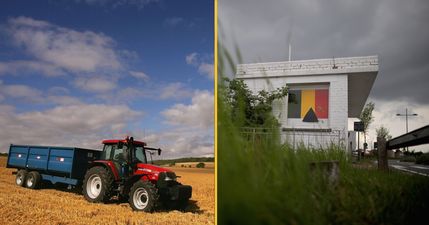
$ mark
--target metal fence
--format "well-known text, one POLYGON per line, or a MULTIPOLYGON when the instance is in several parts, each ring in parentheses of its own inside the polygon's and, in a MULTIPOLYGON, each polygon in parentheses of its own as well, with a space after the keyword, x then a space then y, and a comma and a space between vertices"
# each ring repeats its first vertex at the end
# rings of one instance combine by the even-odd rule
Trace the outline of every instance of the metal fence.
POLYGON ((264 142, 268 142, 278 140, 278 136, 274 135, 274 133, 278 133, 280 136, 280 141, 283 143, 288 144, 294 149, 301 147, 323 149, 328 148, 332 145, 342 146, 345 142, 345 136, 341 130, 321 129, 287 129, 271 128, 273 129, 266 128, 244 127, 241 132, 244 138, 253 144, 264 142))

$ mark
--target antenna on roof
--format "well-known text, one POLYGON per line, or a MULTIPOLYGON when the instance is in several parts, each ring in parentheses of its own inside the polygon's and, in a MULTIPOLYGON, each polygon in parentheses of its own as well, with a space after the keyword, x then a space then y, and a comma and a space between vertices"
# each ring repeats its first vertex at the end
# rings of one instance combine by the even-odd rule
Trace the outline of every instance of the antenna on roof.
POLYGON ((336 69, 339 67, 337 66, 336 66, 335 62, 335 58, 333 55, 333 65, 332 69, 336 69))
POLYGON ((292 59, 292 47, 291 42, 292 42, 293 26, 293 19, 292 17, 291 22, 290 29, 289 29, 287 37, 288 43, 288 61, 291 61, 292 59))

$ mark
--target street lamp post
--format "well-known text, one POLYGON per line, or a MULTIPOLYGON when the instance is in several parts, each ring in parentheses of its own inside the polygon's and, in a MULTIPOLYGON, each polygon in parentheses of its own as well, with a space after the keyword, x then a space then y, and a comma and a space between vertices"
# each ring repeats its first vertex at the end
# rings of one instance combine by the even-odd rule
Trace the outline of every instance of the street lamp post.
MULTIPOLYGON (((406 120, 406 133, 408 133, 408 116, 415 116, 419 115, 415 113, 409 114, 408 115, 408 110, 406 107, 406 113, 404 114, 396 114, 396 116, 405 116, 406 120)), ((407 152, 408 150, 408 145, 407 147, 407 152)))

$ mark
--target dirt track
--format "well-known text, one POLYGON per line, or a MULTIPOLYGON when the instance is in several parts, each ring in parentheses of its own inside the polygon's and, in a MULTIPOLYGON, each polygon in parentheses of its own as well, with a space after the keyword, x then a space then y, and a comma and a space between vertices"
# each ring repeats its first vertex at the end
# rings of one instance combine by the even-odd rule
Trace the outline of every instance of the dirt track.
POLYGON ((86 201, 81 194, 59 187, 51 187, 38 190, 32 190, 15 186, 15 176, 11 174, 14 169, 5 169, 6 157, 0 157, 0 224, 113 224, 193 224, 214 224, 214 206, 215 202, 214 173, 214 169, 178 168, 172 168, 180 177, 179 181, 185 184, 190 184, 193 188, 193 194, 190 205, 187 208, 186 212, 162 210, 159 210, 153 213, 133 212, 127 202, 123 203, 113 202, 109 204, 92 204, 86 201))

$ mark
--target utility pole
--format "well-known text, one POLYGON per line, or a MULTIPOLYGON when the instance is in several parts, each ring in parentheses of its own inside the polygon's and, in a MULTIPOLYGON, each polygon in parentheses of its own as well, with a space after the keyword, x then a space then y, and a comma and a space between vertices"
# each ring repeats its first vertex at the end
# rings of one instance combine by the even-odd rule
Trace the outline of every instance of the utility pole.
MULTIPOLYGON (((415 116, 419 115, 415 113, 409 114, 408 115, 408 110, 406 107, 405 114, 396 114, 396 116, 405 116, 406 120, 406 133, 408 133, 408 116, 415 116)), ((406 148, 408 152, 408 145, 406 148)))

